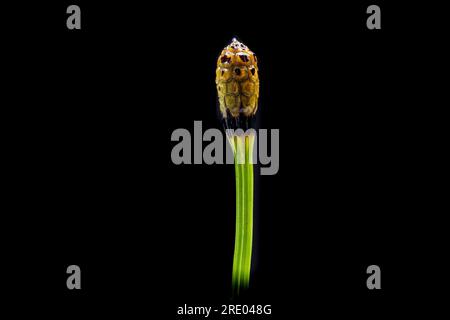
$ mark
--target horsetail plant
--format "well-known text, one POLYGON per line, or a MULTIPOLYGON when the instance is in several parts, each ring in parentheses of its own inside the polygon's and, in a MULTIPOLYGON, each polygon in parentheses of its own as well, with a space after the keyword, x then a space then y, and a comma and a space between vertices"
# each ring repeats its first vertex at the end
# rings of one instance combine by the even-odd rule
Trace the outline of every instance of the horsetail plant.
POLYGON ((256 55, 239 41, 233 39, 230 45, 224 48, 217 61, 216 82, 219 104, 219 109, 226 135, 234 155, 236 186, 236 218, 235 241, 232 274, 232 287, 233 297, 237 297, 249 287, 252 255, 253 225, 253 195, 254 191, 253 164, 253 151, 256 135, 253 129, 256 111, 258 107, 259 87, 259 79, 256 55))

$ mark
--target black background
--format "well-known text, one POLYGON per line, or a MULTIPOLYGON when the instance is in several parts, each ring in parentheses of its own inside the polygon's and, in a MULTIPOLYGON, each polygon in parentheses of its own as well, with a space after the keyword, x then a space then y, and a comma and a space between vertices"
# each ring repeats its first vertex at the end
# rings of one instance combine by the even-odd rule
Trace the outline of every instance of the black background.
POLYGON ((82 30, 67 30, 65 11, 70 3, 36 4, 19 8, 20 17, 11 26, 18 34, 10 34, 13 71, 9 82, 16 112, 8 118, 13 178, 6 195, 13 201, 10 211, 12 236, 7 238, 12 258, 5 264, 11 267, 12 297, 28 297, 33 311, 41 310, 58 317, 94 315, 155 316, 175 319, 177 305, 218 305, 229 302, 234 226, 234 166, 173 165, 170 159, 172 130, 180 127, 193 131, 193 120, 202 120, 204 129, 221 126, 217 118, 214 76, 216 57, 233 36, 237 36, 259 56, 261 90, 259 114, 259 127, 280 129, 280 169, 277 175, 257 177, 255 259, 252 287, 246 301, 273 305, 273 317, 300 316, 310 312, 317 317, 342 315, 357 319, 409 312, 420 307, 416 302, 436 276, 426 272, 424 261, 438 269, 440 256, 433 255, 433 246, 425 245, 424 238, 437 243, 441 234, 425 236, 428 224, 421 218, 432 206, 421 169, 424 123, 418 71, 427 71, 422 61, 430 51, 431 37, 422 24, 411 23, 412 11, 407 7, 378 2, 382 11, 382 30, 366 30, 366 8, 370 3, 267 4, 222 2, 213 4, 141 4, 75 1, 82 9, 82 30), (369 291, 366 287, 366 268, 373 263, 382 269, 382 291, 369 291), (82 291, 66 290, 66 268, 75 263, 82 269, 82 291))

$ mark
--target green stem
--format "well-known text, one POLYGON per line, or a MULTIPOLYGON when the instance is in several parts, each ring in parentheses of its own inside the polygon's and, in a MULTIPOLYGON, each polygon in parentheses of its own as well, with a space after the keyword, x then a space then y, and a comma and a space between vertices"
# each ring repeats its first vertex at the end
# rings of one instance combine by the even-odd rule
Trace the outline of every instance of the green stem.
MULTIPOLYGON (((243 240, 243 222, 244 200, 243 188, 244 180, 243 174, 242 165, 238 163, 237 159, 237 155, 235 155, 235 164, 236 186, 236 220, 235 241, 235 245, 233 263, 233 271, 232 280, 233 292, 233 296, 239 296, 241 287, 242 262, 243 240)), ((235 143, 237 139, 235 136, 235 143)))
POLYGON ((236 223, 235 248, 233 262, 233 269, 232 280, 233 296, 239 296, 240 292, 249 287, 251 265, 252 247, 253 223, 253 174, 252 153, 254 140, 254 136, 235 136, 233 142, 234 142, 235 158, 236 192, 236 223))

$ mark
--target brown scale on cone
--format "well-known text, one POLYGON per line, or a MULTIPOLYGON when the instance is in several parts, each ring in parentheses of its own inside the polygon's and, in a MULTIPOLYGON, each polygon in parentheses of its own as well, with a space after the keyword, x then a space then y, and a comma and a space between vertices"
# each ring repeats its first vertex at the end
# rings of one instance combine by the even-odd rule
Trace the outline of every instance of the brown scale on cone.
POLYGON ((234 118, 241 116, 250 117, 256 113, 258 107, 259 87, 259 80, 257 63, 257 59, 254 53, 248 49, 249 48, 234 38, 229 46, 224 48, 217 61, 216 78, 216 84, 218 95, 220 112, 225 119, 229 115, 234 118))

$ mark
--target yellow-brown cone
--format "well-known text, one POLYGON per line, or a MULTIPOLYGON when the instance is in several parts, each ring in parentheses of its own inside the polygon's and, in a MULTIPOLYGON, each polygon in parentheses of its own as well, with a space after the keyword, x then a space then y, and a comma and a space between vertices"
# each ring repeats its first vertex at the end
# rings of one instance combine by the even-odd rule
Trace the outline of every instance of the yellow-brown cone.
POLYGON ((216 78, 216 84, 218 95, 220 111, 224 119, 229 115, 234 118, 241 116, 250 117, 256 113, 258 107, 259 87, 259 81, 257 59, 254 53, 248 49, 249 48, 234 38, 231 43, 222 51, 217 61, 216 78))

